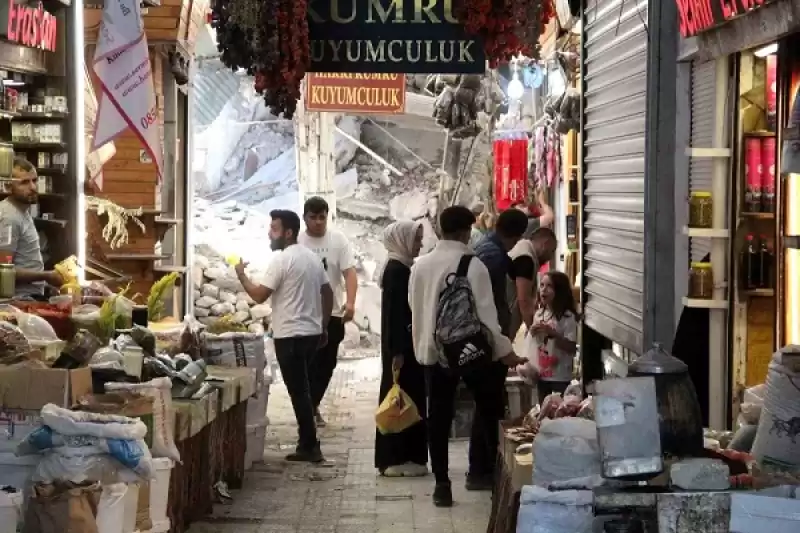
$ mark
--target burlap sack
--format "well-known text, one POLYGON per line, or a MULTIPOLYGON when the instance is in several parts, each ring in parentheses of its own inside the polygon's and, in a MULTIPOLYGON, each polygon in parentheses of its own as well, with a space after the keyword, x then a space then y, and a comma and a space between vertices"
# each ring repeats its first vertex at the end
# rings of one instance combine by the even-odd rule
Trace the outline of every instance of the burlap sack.
POLYGON ((98 533, 96 522, 97 511, 102 489, 99 483, 76 484, 63 482, 55 484, 37 484, 33 486, 31 495, 28 500, 22 533, 98 533))
POLYGON ((139 492, 136 517, 136 529, 139 531, 149 531, 152 527, 152 523, 150 517, 150 481, 139 483, 139 492))
POLYGON ((117 392, 102 394, 88 394, 79 399, 75 410, 103 414, 120 415, 140 419, 147 427, 147 433, 145 440, 148 447, 152 447, 153 433, 153 398, 136 393, 126 392, 117 392))

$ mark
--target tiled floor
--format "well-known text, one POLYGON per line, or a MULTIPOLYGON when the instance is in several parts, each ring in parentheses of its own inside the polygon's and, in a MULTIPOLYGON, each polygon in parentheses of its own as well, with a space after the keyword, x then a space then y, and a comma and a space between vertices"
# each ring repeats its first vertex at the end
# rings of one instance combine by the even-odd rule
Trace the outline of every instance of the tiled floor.
POLYGON ((451 443, 451 475, 456 503, 452 509, 437 509, 431 504, 432 477, 413 479, 379 479, 373 466, 374 410, 376 406, 380 365, 379 358, 365 358, 341 361, 322 408, 329 425, 320 434, 327 461, 322 467, 287 464, 281 458, 294 447, 296 432, 292 410, 285 390, 280 383, 272 386, 268 412, 271 423, 267 437, 264 463, 256 464, 247 476, 244 490, 235 492, 233 504, 217 507, 215 513, 204 522, 194 524, 188 533, 385 533, 483 533, 486 529, 490 508, 490 493, 466 493, 462 482, 466 466, 466 442, 451 443))

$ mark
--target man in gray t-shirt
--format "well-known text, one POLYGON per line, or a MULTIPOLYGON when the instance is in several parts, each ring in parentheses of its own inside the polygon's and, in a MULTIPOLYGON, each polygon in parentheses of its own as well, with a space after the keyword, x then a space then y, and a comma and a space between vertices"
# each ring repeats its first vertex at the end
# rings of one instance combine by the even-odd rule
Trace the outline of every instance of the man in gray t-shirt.
POLYGON ((37 182, 38 178, 35 167, 28 161, 23 158, 15 158, 12 173, 12 178, 7 188, 8 197, 0 203, 0 261, 5 261, 4 256, 10 256, 16 272, 16 297, 43 297, 45 283, 59 287, 63 282, 60 276, 54 271, 45 271, 39 242, 39 238, 29 206, 38 203, 37 182))

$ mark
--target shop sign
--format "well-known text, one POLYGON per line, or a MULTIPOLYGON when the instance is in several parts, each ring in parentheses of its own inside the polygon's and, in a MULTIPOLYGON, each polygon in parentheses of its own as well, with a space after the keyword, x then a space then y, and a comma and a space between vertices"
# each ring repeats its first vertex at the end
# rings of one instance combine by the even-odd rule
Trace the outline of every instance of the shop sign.
POLYGON ((406 80, 404 74, 310 73, 306 78, 306 109, 310 111, 379 114, 395 114, 404 112, 406 80))
POLYGON ((684 38, 688 38, 722 25, 740 16, 745 15, 760 7, 771 3, 776 0, 675 0, 678 12, 679 31, 684 38))
POLYGON ((308 0, 308 24, 312 72, 342 73, 484 73, 486 60, 482 42, 478 37, 469 35, 453 13, 454 0, 308 0))
POLYGON ((6 23, 3 27, 6 40, 28 47, 40 49, 52 52, 56 52, 57 42, 57 17, 46 10, 41 2, 35 5, 19 4, 14 0, 8 0, 7 5, 0 10, 6 23))

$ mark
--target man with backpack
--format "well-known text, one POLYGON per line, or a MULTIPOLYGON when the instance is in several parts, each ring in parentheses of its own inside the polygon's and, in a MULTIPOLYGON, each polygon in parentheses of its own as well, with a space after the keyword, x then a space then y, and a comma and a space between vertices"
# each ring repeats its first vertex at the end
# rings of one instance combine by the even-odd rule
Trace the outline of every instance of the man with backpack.
POLYGON ((511 341, 502 334, 492 293, 491 280, 486 266, 472 254, 468 244, 475 216, 467 207, 453 206, 442 211, 439 222, 442 238, 431 252, 419 258, 411 271, 409 287, 409 302, 412 313, 412 335, 416 358, 426 369, 430 460, 436 484, 433 496, 434 505, 447 508, 453 504, 448 462, 448 442, 454 414, 455 393, 459 382, 463 380, 477 404, 474 424, 481 424, 480 432, 474 429, 470 444, 470 472, 489 472, 493 470, 498 444, 498 423, 504 416, 504 398, 496 393, 495 380, 489 378, 498 360, 510 368, 526 361, 514 354, 511 341), (476 446, 482 450, 487 448, 495 452, 489 460, 484 453, 476 454, 471 451, 476 446), (476 433, 489 442, 475 442, 476 433), (491 464, 474 464, 479 461, 491 464))

